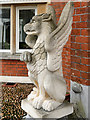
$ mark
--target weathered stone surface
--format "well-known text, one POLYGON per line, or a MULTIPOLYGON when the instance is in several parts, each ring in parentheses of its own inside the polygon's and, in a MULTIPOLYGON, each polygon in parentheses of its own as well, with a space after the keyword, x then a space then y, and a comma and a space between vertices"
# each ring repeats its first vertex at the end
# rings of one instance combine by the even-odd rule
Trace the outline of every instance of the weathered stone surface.
POLYGON ((76 83, 74 83, 72 87, 72 90, 76 93, 81 93, 82 92, 82 88, 80 84, 76 83))
POLYGON ((83 85, 75 82, 74 81, 71 81, 70 85, 71 83, 70 92, 70 102, 73 103, 74 107, 75 115, 77 115, 73 117, 79 117, 77 119, 81 118, 86 119, 87 118, 89 120, 90 118, 90 99, 89 101, 90 97, 90 86, 83 85), (77 85, 74 89, 74 92, 73 90, 73 86, 76 84, 77 85), (81 87, 79 89, 75 88, 77 87, 81 87))
POLYGON ((32 51, 34 52, 30 54, 28 52, 26 55, 26 53, 22 55, 23 61, 24 61, 28 64, 27 67, 29 71, 29 74, 28 74, 30 78, 36 86, 38 88, 35 90, 33 90, 32 94, 29 95, 28 98, 29 101, 32 101, 32 105, 33 107, 38 109, 43 108, 44 110, 51 111, 55 109, 60 105, 62 104, 65 98, 66 92, 66 83, 63 77, 62 66, 62 52, 63 48, 67 41, 72 29, 72 23, 73 17, 72 19, 73 13, 73 7, 74 9, 72 2, 68 2, 63 11, 61 15, 60 20, 57 26, 56 25, 55 19, 56 19, 55 11, 50 5, 48 8, 45 14, 38 15, 33 17, 32 20, 32 22, 27 24, 24 26, 24 30, 28 36, 34 36, 36 37, 27 37, 30 38, 28 41, 26 36, 27 45, 28 44, 29 46, 31 42, 32 45, 32 38, 35 38, 33 44, 32 51), (30 60, 27 59, 30 58, 30 60))
POLYGON ((25 100, 22 100, 21 106, 23 110, 25 110, 31 117, 36 118, 61 118, 72 113, 73 113, 73 105, 67 102, 65 102, 60 106, 56 109, 50 112, 46 111, 42 109, 38 110, 36 109, 31 105, 27 99, 23 99, 25 100))

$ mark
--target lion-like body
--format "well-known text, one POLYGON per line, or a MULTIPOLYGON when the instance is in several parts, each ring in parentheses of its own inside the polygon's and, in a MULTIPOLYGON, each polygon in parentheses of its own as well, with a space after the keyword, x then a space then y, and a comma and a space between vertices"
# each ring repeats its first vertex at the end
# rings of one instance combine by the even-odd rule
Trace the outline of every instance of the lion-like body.
POLYGON ((38 15, 33 17, 31 22, 25 25, 24 30, 26 32, 27 36, 25 42, 26 40, 27 45, 29 45, 32 49, 32 53, 26 52, 21 55, 21 60, 27 62, 28 74, 30 78, 30 80, 37 86, 33 90, 28 97, 28 99, 33 106, 38 109, 42 108, 41 107, 46 110, 50 111, 56 108, 61 104, 62 104, 65 98, 66 90, 66 83, 63 77, 62 68, 62 50, 67 41, 71 31, 72 27, 71 28, 72 22, 72 14, 73 8, 71 3, 68 3, 66 6, 61 17, 61 21, 59 21, 59 25, 57 26, 56 26, 54 18, 55 17, 55 13, 52 14, 52 8, 50 8, 51 12, 49 11, 45 14, 38 15), (64 19, 64 14, 66 14, 66 16, 64 19), (67 9, 67 11, 65 11, 66 7, 67 9))
MULTIPOLYGON (((32 58, 31 62, 27 62, 28 74, 33 83, 37 86, 38 90, 36 91, 38 91, 36 97, 37 95, 37 97, 42 95, 42 97, 43 95, 45 100, 45 98, 47 99, 51 99, 49 98, 56 100, 58 104, 61 104, 65 98, 66 91, 66 87, 65 82, 63 78, 61 78, 62 74, 61 72, 60 74, 60 72, 62 68, 59 69, 52 73, 52 71, 49 71, 47 67, 47 52, 45 47, 45 43, 47 38, 52 31, 53 31, 54 27, 53 26, 53 30, 50 22, 44 22, 41 24, 41 28, 42 28, 39 35, 38 36, 36 42, 33 47, 32 51, 33 51, 31 58, 32 58), (53 92, 53 88, 54 86, 55 93, 53 92), (59 88, 61 89, 57 89, 57 85, 59 88), (61 91, 62 89, 62 93, 61 91)), ((31 95, 29 95, 28 99, 32 98, 31 97, 31 95)), ((35 106, 34 106, 34 107, 39 108, 35 106)), ((33 106, 34 104, 35 104, 34 102, 33 106)))

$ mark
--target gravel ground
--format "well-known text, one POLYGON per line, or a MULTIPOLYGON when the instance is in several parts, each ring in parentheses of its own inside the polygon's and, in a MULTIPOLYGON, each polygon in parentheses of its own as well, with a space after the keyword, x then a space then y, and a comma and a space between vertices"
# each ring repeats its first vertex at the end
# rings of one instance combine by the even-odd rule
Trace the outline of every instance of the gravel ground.
POLYGON ((26 114, 21 108, 21 100, 26 98, 28 94, 30 94, 31 91, 34 86, 35 85, 29 84, 17 84, 17 86, 15 87, 2 87, 2 97, 3 95, 2 106, 3 106, 2 109, 2 120, 21 120, 23 116, 27 115, 26 114))
MULTIPOLYGON (((26 115, 26 112, 21 109, 21 100, 26 98, 30 93, 32 90, 32 88, 35 86, 32 84, 18 84, 14 87, 7 87, 3 86, 2 89, 2 97, 3 95, 2 100, 2 111, 1 115, 2 113, 2 119, 0 120, 21 120, 23 117, 24 116, 26 115)), ((69 102, 69 96, 68 96, 66 98, 69 102)))

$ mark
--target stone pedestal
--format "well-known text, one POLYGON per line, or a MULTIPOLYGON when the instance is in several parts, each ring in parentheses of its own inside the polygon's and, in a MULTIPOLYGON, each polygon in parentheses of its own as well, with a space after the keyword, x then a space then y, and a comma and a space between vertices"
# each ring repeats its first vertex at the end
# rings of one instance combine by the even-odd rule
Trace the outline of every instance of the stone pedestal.
POLYGON ((21 105, 22 109, 26 112, 27 112, 27 114, 31 116, 33 118, 55 118, 56 119, 64 117, 72 113, 73 113, 73 105, 72 104, 65 101, 63 104, 56 109, 50 112, 46 111, 42 109, 38 110, 34 108, 33 107, 29 102, 27 99, 23 99, 25 100, 22 100, 21 105))

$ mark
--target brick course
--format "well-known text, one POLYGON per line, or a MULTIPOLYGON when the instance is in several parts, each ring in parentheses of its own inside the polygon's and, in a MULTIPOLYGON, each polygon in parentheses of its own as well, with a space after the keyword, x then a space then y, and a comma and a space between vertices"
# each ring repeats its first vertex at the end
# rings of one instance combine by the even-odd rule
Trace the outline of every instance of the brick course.
MULTIPOLYGON (((73 27, 73 32, 71 33, 74 33, 70 36, 75 36, 74 40, 73 42, 71 38, 71 45, 75 46, 73 45, 76 44, 76 47, 71 47, 71 51, 73 51, 73 54, 71 54, 71 62, 73 64, 71 68, 72 69, 74 69, 71 72, 71 80, 76 81, 81 84, 88 85, 90 85, 89 78, 90 80, 89 75, 89 63, 88 61, 89 57, 88 59, 89 55, 89 32, 90 32, 88 28, 89 28, 89 2, 81 2, 80 5, 81 6, 75 7, 74 21, 75 27, 74 29, 73 27), (78 59, 76 61, 73 59, 72 58, 73 57, 78 57, 78 59), (76 30, 77 31, 79 31, 78 35, 77 33, 76 30), (75 20, 76 16, 77 18, 77 20, 75 20), (78 71, 78 74, 76 74, 77 72, 75 71, 78 71)), ((77 4, 76 2, 75 4, 77 4)))
POLYGON ((26 64, 25 63, 18 60, 0 60, 0 65, 2 69, 2 72, 1 70, 0 75, 5 76, 28 76, 28 73, 27 75, 28 71, 26 67, 26 64))

